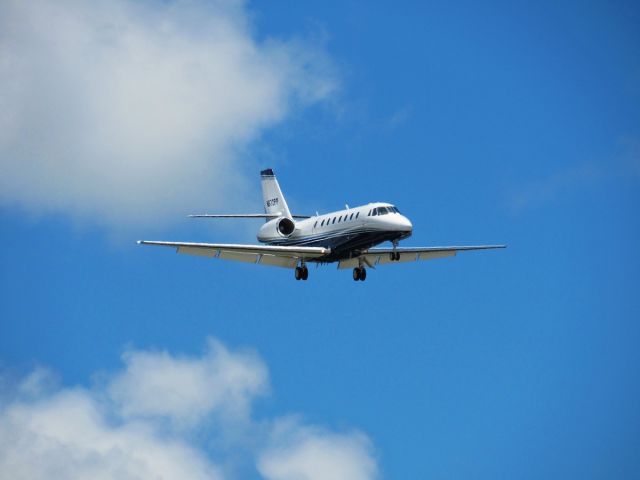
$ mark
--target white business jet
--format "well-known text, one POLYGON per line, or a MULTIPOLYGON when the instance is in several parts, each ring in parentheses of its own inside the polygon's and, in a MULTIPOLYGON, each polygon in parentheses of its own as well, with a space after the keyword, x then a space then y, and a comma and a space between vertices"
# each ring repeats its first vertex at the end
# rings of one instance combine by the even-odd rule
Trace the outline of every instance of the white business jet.
POLYGON ((505 248, 505 245, 458 246, 398 248, 398 242, 412 235, 412 223, 394 206, 387 203, 374 203, 342 210, 320 215, 310 216, 292 215, 289 209, 272 169, 261 171, 261 177, 265 214, 213 214, 189 215, 194 218, 266 218, 266 223, 260 228, 257 238, 263 245, 220 244, 154 241, 141 240, 138 244, 173 247, 180 253, 294 269, 296 280, 307 280, 309 272, 307 264, 312 262, 319 264, 338 262, 338 269, 353 268, 353 280, 364 281, 367 275, 366 267, 374 268, 381 265, 454 256, 461 251, 505 248), (386 241, 392 242, 392 248, 371 248, 386 241))

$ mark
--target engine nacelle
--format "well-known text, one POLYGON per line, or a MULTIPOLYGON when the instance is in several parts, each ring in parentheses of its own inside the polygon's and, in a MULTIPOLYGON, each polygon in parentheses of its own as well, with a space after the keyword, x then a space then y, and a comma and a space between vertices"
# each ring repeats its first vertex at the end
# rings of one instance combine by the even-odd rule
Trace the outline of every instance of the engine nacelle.
POLYGON ((277 229, 280 234, 285 237, 289 237, 293 233, 295 229, 295 223, 289 218, 284 217, 277 220, 277 229))
POLYGON ((280 217, 272 220, 264 224, 260 229, 257 237, 260 242, 267 242, 283 238, 287 238, 291 236, 295 229, 295 225, 294 221, 286 217, 280 217))

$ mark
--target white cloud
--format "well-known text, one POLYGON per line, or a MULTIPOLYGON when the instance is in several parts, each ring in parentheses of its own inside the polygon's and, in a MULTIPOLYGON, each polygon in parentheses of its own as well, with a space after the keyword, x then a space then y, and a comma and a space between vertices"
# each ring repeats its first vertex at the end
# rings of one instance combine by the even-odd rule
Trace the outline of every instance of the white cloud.
POLYGON ((19 385, 1 393, 0 414, 0 478, 25 479, 210 479, 235 478, 251 464, 251 477, 258 473, 268 480, 331 478, 335 479, 366 480, 377 478, 377 468, 369 439, 360 432, 336 433, 292 418, 251 420, 250 403, 268 388, 266 367, 256 354, 244 351, 231 351, 213 338, 202 357, 173 356, 165 352, 131 351, 124 355, 125 366, 107 381, 92 388, 60 388, 46 369, 38 368, 19 385), (219 422, 208 422, 213 417, 223 417, 233 425, 234 429, 219 429, 219 422), (215 442, 205 441, 208 434, 217 437, 215 442), (219 430, 214 432, 202 432, 202 428, 219 430))
POLYGON ((338 434, 315 427, 304 426, 291 419, 286 419, 277 423, 272 436, 272 444, 261 454, 258 465, 259 472, 268 480, 364 480, 377 478, 377 466, 372 454, 372 447, 368 437, 358 432, 338 434))
POLYGON ((0 418, 0 477, 14 480, 59 479, 176 479, 180 478, 199 479, 213 479, 222 478, 218 468, 200 451, 181 440, 161 437, 149 424, 132 422, 113 425, 106 420, 107 416, 90 391, 80 390, 64 390, 34 402, 17 402, 2 411, 0 418))
POLYGON ((329 59, 322 50, 297 41, 270 40, 258 41, 252 31, 246 6, 240 1, 151 1, 115 0, 91 2, 76 0, 7 0, 0 3, 0 204, 16 203, 33 211, 59 211, 105 224, 157 223, 196 209, 220 210, 243 204, 245 163, 239 154, 259 133, 283 120, 294 103, 304 105, 327 99, 337 88, 329 59))
POLYGON ((125 369, 114 378, 108 388, 110 397, 116 401, 123 416, 128 417, 139 417, 152 416, 165 417, 179 425, 194 425, 213 413, 239 421, 247 421, 252 399, 268 390, 268 373, 264 365, 256 355, 249 353, 231 353, 218 341, 210 339, 206 353, 202 358, 174 357, 166 352, 129 352, 124 355, 125 369))

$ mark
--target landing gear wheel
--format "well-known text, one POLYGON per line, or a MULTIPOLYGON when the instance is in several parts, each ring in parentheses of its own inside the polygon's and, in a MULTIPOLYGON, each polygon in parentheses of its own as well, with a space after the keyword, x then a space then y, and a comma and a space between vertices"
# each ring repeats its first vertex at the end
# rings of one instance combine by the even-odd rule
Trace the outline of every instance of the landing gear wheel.
POLYGON ((355 267, 353 271, 353 280, 356 281, 361 280, 359 281, 364 281, 366 278, 366 269, 363 267, 355 267))
POLYGON ((308 269, 305 264, 305 266, 301 267, 302 269, 301 275, 301 279, 305 281, 308 279, 308 273, 309 275, 308 269))
POLYGON ((303 271, 301 267, 296 267, 295 270, 294 275, 296 280, 301 280, 303 275, 303 271))
POLYGON ((395 261, 399 261, 400 259, 400 252, 395 252, 395 261))

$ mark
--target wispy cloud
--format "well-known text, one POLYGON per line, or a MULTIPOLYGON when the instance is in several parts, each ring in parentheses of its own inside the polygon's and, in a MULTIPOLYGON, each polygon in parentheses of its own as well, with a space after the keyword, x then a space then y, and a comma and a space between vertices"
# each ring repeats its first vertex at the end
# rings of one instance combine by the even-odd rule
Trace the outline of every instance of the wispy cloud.
POLYGON ((545 178, 538 181, 529 183, 510 195, 509 205, 513 213, 519 213, 526 209, 538 207, 554 201, 559 197, 576 188, 596 183, 604 175, 599 167, 593 164, 586 164, 570 169, 557 172, 545 178))
POLYGON ((326 100, 337 90, 337 79, 330 59, 321 47, 299 40, 270 39, 258 41, 252 30, 246 5, 239 1, 148 1, 119 0, 98 2, 27 0, 0 1, 0 204, 17 204, 36 212, 57 211, 103 224, 120 226, 130 223, 161 223, 178 214, 207 207, 219 210, 243 203, 246 163, 240 152, 264 130, 284 120, 292 108, 326 100))
POLYGON ((512 213, 518 214, 524 211, 552 204, 566 196, 582 190, 589 189, 611 182, 622 183, 631 182, 636 183, 640 178, 640 142, 636 136, 627 136, 619 139, 613 152, 608 158, 597 161, 584 161, 573 166, 559 169, 543 178, 525 183, 509 193, 507 203, 512 213))
POLYGON ((216 339, 210 339, 206 350, 201 357, 176 356, 163 351, 129 351, 123 356, 124 368, 91 388, 60 388, 46 369, 37 369, 20 384, 1 393, 0 416, 0 478, 43 479, 47 478, 72 479, 88 478, 105 479, 153 478, 174 479, 217 479, 242 477, 248 470, 250 478, 258 474, 269 480, 330 478, 335 479, 364 480, 377 478, 377 467, 370 439, 358 431, 337 432, 306 423, 299 417, 252 419, 251 404, 269 389, 267 368, 257 354, 249 351, 231 351, 216 339), (201 440, 214 436, 215 442, 201 440))

